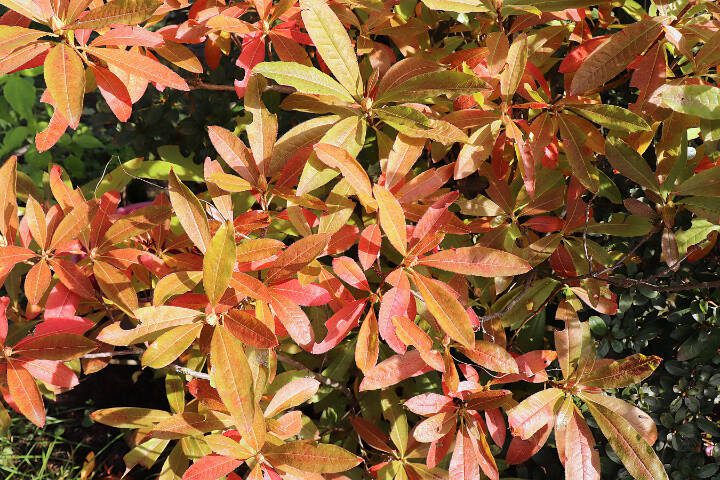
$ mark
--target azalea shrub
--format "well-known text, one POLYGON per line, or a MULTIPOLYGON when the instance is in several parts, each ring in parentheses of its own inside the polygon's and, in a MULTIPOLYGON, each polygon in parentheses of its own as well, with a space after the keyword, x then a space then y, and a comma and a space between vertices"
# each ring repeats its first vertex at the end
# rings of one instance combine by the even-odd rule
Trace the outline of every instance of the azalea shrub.
MULTIPOLYGON (((686 400, 698 394, 680 384, 683 397, 663 413, 646 382, 663 360, 650 345, 660 331, 684 340, 677 358, 665 366, 676 377, 688 372, 678 365, 720 345, 716 332, 706 339, 702 329, 717 305, 707 291, 720 286, 714 271, 685 274, 713 257, 720 223, 720 90, 716 83, 720 61, 720 6, 713 0, 594 1, 582 0, 200 0, 0 0, 0 71, 2 75, 42 67, 42 97, 53 113, 31 148, 37 154, 73 144, 91 101, 104 103, 119 125, 142 122, 142 98, 161 99, 203 129, 185 141, 186 153, 151 134, 138 144, 164 145, 149 158, 111 159, 96 180, 78 185, 59 164, 31 177, 24 173, 25 150, 16 147, 0 168, 0 258, 1 426, 8 427, 12 410, 42 428, 46 419, 44 400, 67 391, 120 358, 132 358, 164 379, 167 403, 150 409, 121 405, 92 412, 93 421, 127 431, 126 469, 150 469, 163 480, 376 478, 382 480, 537 478, 531 465, 550 451, 568 480, 611 478, 604 468, 615 459, 629 478, 660 480, 674 462, 658 456, 685 426, 661 437, 648 409, 670 429, 674 414, 691 412, 703 432, 716 431, 713 407, 686 400), (639 336, 626 356, 619 325, 646 314, 638 292, 653 301, 653 321, 668 324, 639 336), (140 183, 147 190, 147 201, 134 201, 127 190, 140 183), (193 94, 206 91, 211 107, 198 105, 193 94)), ((704 368, 696 384, 718 386, 713 373, 704 368)))

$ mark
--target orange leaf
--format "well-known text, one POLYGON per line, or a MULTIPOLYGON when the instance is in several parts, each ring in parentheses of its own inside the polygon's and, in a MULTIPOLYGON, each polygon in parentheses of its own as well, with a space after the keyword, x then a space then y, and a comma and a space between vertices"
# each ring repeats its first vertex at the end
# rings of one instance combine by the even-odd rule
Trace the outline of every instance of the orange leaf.
POLYGON ((443 250, 419 260, 419 264, 447 271, 469 275, 488 277, 513 276, 528 272, 532 267, 527 261, 513 254, 503 251, 477 245, 470 247, 463 247, 455 249, 443 250))
POLYGON ((137 52, 132 50, 129 51, 118 49, 90 47, 86 47, 85 51, 110 65, 130 74, 175 89, 185 91, 189 91, 189 87, 185 80, 173 71, 159 62, 137 52))
POLYGON ((51 49, 46 58, 44 66, 44 72, 45 82, 56 107, 72 128, 77 128, 82 111, 85 88, 85 71, 82 59, 71 47, 64 43, 59 43, 51 49))
POLYGON ((28 371, 17 363, 12 360, 8 359, 7 364, 7 383, 10 394, 19 411, 34 424, 42 428, 45 423, 45 411, 41 395, 35 381, 28 371))

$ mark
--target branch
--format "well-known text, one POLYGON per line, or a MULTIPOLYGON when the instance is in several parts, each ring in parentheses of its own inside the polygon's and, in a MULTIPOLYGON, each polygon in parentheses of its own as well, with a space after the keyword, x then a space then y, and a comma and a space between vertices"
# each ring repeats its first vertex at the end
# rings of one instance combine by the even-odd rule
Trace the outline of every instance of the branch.
MULTIPOLYGON (((138 348, 129 348, 131 349, 106 352, 92 353, 87 354, 82 357, 84 359, 90 359, 107 358, 112 359, 118 357, 138 355, 142 355, 145 350, 138 348)), ((176 372, 197 378, 208 380, 210 380, 209 374, 197 371, 175 364, 171 364, 167 366, 176 372)))
MULTIPOLYGON (((199 79, 191 78, 186 80, 192 91, 193 90, 205 90, 216 91, 235 92, 235 87, 232 85, 215 84, 207 83, 199 79)), ((293 93, 297 90, 291 87, 282 85, 267 85, 264 90, 265 92, 272 91, 287 94, 293 93)))

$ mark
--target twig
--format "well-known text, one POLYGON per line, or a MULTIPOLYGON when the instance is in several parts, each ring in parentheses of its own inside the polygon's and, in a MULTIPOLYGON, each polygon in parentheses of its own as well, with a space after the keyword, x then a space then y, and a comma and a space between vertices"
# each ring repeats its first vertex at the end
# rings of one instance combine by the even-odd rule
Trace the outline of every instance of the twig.
MULTIPOLYGON (((235 87, 231 85, 213 84, 204 82, 198 79, 188 79, 187 82, 192 90, 203 90, 216 91, 235 92, 235 87)), ((297 91, 292 87, 281 85, 267 85, 263 91, 272 91, 287 94, 297 91)))

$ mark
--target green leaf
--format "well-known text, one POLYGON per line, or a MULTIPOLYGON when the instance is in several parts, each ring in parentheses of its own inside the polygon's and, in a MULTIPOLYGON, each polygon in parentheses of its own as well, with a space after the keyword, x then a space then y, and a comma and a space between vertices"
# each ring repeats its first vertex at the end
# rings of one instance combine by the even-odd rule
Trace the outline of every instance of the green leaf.
POLYGON ((355 51, 347 31, 337 16, 325 0, 300 0, 300 5, 304 25, 316 48, 325 63, 333 74, 349 93, 356 98, 362 97, 364 88, 355 51))
POLYGON ((203 286, 209 302, 212 306, 215 306, 228 288, 232 274, 236 256, 236 246, 234 236, 235 233, 233 224, 229 221, 222 224, 213 237, 203 259, 203 286))
POLYGON ((471 95, 488 86, 485 82, 474 75, 456 71, 449 71, 445 70, 426 73, 412 77, 404 82, 384 92, 374 103, 380 105, 392 102, 420 102, 443 95, 454 98, 460 95, 471 95))
MULTIPOLYGON (((634 237, 646 235, 653 229, 652 224, 650 220, 643 217, 632 215, 615 214, 608 222, 587 225, 587 232, 594 234, 602 234, 623 237, 634 237)), ((582 231, 585 229, 584 225, 574 231, 582 231)))
POLYGON ((339 83, 328 75, 313 67, 294 62, 264 62, 256 65, 252 72, 273 80, 282 85, 290 86, 302 93, 320 95, 329 95, 348 102, 354 102, 355 100, 351 94, 339 83))
POLYGON ((716 166, 702 171, 692 176, 680 184, 675 190, 676 195, 690 195, 697 196, 716 197, 720 196, 720 167, 716 166))
POLYGON ((428 8, 432 10, 438 10, 459 13, 466 13, 485 12, 489 11, 487 3, 482 0, 422 0, 422 3, 428 8))
POLYGON ((711 223, 704 219, 694 218, 689 229, 676 232, 675 237, 680 255, 685 255, 687 252, 689 247, 700 243, 707 239, 711 232, 716 231, 720 231, 720 226, 711 223))
POLYGON ((695 116, 703 119, 714 120, 720 119, 720 88, 709 85, 668 85, 662 88, 660 96, 662 103, 673 110, 681 113, 695 116))
POLYGON ((645 188, 655 192, 659 192, 660 188, 657 178, 643 157, 634 149, 627 144, 623 140, 613 137, 609 137, 606 141, 606 157, 614 169, 618 170, 621 174, 645 188))
POLYGON ((530 8, 536 9, 542 12, 547 12, 560 11, 568 9, 574 9, 583 8, 595 5, 602 2, 595 0, 505 0, 503 3, 503 15, 506 15, 506 9, 510 10, 513 9, 526 10, 530 8))
POLYGON ((574 105, 569 108, 587 119, 608 129, 626 133, 633 133, 641 131, 648 131, 651 127, 644 119, 629 110, 615 105, 595 104, 589 104, 580 106, 574 105))
POLYGON ((32 109, 36 102, 36 90, 33 83, 16 75, 8 77, 3 89, 4 97, 8 102, 15 112, 19 114, 21 118, 31 121, 33 117, 32 109))

